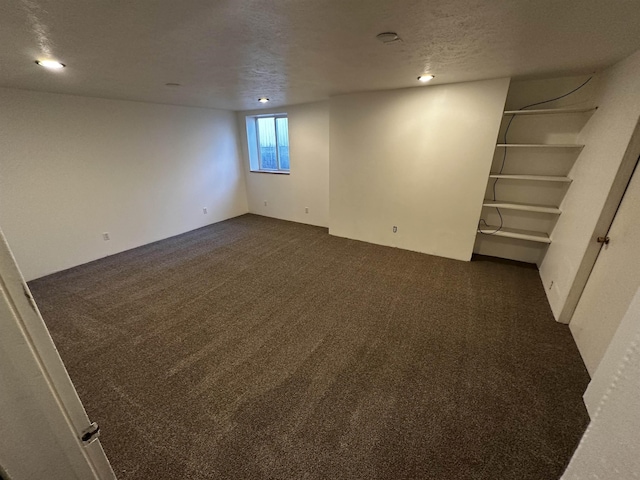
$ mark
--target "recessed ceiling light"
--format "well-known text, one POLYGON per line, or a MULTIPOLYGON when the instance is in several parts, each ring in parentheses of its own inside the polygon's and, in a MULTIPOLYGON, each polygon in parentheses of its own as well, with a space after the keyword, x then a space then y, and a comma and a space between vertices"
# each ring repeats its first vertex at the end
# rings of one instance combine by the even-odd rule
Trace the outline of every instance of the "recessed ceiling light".
POLYGON ((67 66, 57 61, 51 60, 37 60, 36 63, 41 66, 50 69, 55 70, 65 68, 63 67, 67 66))
POLYGON ((434 78, 434 75, 429 74, 425 74, 417 77, 417 79, 421 82, 425 83, 428 82, 434 78))
POLYGON ((261 103, 268 103, 269 101, 269 99, 265 97, 262 97, 257 100, 261 103))

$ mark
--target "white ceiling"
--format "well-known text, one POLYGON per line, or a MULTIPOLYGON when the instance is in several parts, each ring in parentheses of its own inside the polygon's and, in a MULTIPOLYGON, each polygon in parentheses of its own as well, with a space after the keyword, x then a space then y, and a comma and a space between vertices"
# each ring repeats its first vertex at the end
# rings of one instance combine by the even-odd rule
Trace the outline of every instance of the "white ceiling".
POLYGON ((256 98, 265 95, 272 100, 268 107, 321 100, 341 93, 417 86, 416 76, 424 71, 436 74, 435 84, 510 76, 520 78, 589 73, 609 65, 639 49, 640 1, 634 0, 186 0, 17 0, 0 2, 0 86, 101 97, 239 110, 260 108, 256 98), (64 70, 54 73, 34 64, 35 58, 53 57, 68 65, 64 70), (404 42, 385 46, 374 38, 382 31, 396 31, 404 42), (166 82, 180 82, 182 87, 166 87, 166 82))

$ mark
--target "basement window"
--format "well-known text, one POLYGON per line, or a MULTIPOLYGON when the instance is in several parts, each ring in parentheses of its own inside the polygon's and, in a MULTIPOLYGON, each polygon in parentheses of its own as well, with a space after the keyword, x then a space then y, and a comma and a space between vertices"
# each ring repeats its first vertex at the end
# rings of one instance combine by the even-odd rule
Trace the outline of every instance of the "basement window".
POLYGON ((271 114, 246 117, 246 122, 250 168, 251 172, 258 172, 288 174, 290 169, 288 123, 287 114, 271 114))

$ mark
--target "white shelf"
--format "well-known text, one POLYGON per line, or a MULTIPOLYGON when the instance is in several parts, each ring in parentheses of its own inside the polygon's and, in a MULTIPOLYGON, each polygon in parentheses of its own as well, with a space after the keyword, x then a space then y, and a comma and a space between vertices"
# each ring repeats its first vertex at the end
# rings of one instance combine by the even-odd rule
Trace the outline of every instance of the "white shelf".
POLYGON ((489 236, 495 236, 512 238, 547 244, 551 244, 551 240, 547 234, 542 232, 537 232, 525 230, 514 229, 502 227, 500 230, 498 226, 489 226, 478 229, 479 233, 489 236))
POLYGON ((483 205, 485 207, 490 207, 514 210, 528 211, 532 212, 553 214, 557 215, 561 214, 561 210, 559 208, 539 205, 526 204, 511 202, 507 202, 488 200, 484 200, 483 205))
POLYGON ((504 111, 504 115, 534 115, 557 114, 564 114, 583 113, 595 111, 598 107, 588 107, 586 108, 560 108, 548 109, 526 110, 514 110, 504 111))
POLYGON ((577 144, 497 144, 496 146, 500 148, 583 148, 585 145, 577 144))
POLYGON ((498 174, 493 174, 489 175, 490 178, 510 180, 538 181, 551 182, 557 182, 568 183, 573 182, 571 178, 564 176, 551 176, 529 175, 520 175, 498 174))

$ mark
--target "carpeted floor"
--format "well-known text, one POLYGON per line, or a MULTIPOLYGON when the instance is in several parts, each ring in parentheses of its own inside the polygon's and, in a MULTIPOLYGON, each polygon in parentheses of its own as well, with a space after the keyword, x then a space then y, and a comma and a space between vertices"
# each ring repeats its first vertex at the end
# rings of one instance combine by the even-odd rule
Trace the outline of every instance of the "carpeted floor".
POLYGON ((554 322, 536 269, 524 265, 479 258, 471 262, 461 262, 329 236, 326 229, 247 215, 33 281, 29 284, 91 419, 102 425, 102 443, 119 479, 323 479, 558 480, 588 421, 581 397, 589 379, 567 326, 554 322))

